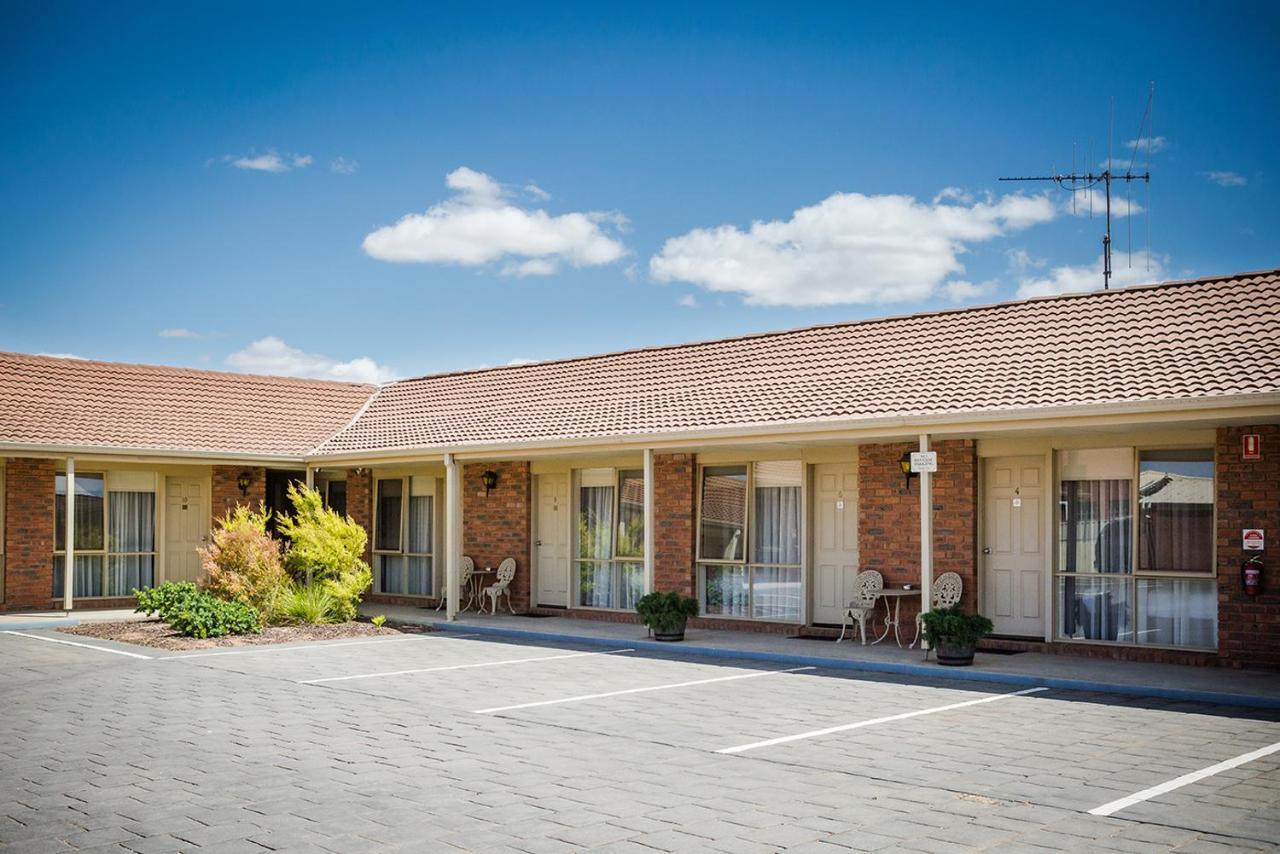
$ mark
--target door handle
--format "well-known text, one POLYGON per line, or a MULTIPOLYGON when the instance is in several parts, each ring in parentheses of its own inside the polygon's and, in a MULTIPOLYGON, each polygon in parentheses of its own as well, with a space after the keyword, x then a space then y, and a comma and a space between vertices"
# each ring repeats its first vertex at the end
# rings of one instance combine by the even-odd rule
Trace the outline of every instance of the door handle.
POLYGON ((982 551, 984 555, 988 555, 991 553, 991 549, 988 547, 984 547, 982 551))
POLYGON ((540 540, 536 540, 535 543, 536 546, 540 546, 542 545, 542 541, 540 540))

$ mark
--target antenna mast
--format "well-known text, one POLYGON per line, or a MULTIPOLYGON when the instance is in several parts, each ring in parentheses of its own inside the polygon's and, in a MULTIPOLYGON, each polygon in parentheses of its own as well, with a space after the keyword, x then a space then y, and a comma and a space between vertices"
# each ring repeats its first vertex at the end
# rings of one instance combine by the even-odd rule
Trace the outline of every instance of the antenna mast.
MULTIPOLYGON (((1109 136, 1108 155, 1106 166, 1101 172, 1094 172, 1091 167, 1082 172, 1073 171, 1069 173, 1037 176, 1002 177, 997 180, 1004 182, 1036 182, 1051 181, 1061 188, 1072 192, 1074 205, 1075 194, 1083 190, 1089 190, 1100 184, 1104 187, 1106 210, 1105 232, 1102 239, 1104 266, 1104 289, 1108 289, 1112 274, 1111 227, 1111 185, 1113 181, 1122 182, 1128 185, 1135 181, 1150 182, 1150 169, 1138 175, 1131 170, 1139 149, 1143 146, 1154 95, 1154 83, 1152 83, 1146 108, 1129 167, 1122 173, 1113 172, 1112 165, 1111 141, 1109 136)), ((1111 135, 1114 135, 1114 101, 1111 102, 1111 135)), ((1152 143, 1149 139, 1146 144, 1149 155, 1152 143)), ((1132 215, 1131 205, 1125 215, 1132 215)), ((1089 195, 1091 211, 1093 194, 1089 195)))

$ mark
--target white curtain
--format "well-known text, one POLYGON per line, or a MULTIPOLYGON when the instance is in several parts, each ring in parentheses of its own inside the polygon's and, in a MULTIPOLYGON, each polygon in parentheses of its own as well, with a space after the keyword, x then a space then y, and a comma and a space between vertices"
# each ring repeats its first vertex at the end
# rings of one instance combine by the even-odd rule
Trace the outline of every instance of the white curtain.
POLYGON ((612 541, 614 490, 613 486, 582 486, 579 491, 578 555, 579 559, 579 604, 586 607, 611 608, 616 598, 613 588, 612 541))
POLYGON ((1152 645, 1200 648, 1217 648, 1217 583, 1214 579, 1192 580, 1170 579, 1138 579, 1137 638, 1139 643, 1152 645))
POLYGON ((417 555, 407 558, 407 569, 406 592, 411 595, 430 595, 432 584, 431 557, 420 556, 432 552, 433 524, 433 497, 429 495, 410 496, 408 509, 409 515, 408 519, 407 552, 417 555))
POLYGON ((155 543, 155 492, 129 491, 113 491, 109 493, 107 549, 109 553, 106 596, 129 595, 133 589, 153 585, 154 557, 155 543))
POLYGON ((801 591, 800 577, 801 507, 801 491, 799 486, 769 486, 755 488, 755 502, 753 547, 752 588, 752 616, 760 618, 799 620, 801 591))

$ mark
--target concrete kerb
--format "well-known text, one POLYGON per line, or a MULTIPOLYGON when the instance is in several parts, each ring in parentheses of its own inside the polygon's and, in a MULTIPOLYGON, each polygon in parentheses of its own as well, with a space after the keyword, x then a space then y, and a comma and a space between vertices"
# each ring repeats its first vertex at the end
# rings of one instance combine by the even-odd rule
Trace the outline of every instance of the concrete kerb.
MULTIPOLYGON (((661 652, 668 655, 697 656, 730 660, 751 661, 973 682, 1029 687, 1038 687, 1250 708, 1280 709, 1280 698, 1220 692, 1101 682, 1086 680, 987 671, 971 667, 956 668, 778 653, 704 646, 685 642, 675 643, 627 639, 626 644, 638 650, 661 652)), ((620 639, 477 625, 473 623, 453 624, 441 621, 431 624, 442 631, 513 639, 615 647, 620 639)))
POLYGON ((78 617, 53 617, 23 618, 19 616, 12 617, 0 617, 0 630, 23 631, 64 628, 81 624, 78 617))

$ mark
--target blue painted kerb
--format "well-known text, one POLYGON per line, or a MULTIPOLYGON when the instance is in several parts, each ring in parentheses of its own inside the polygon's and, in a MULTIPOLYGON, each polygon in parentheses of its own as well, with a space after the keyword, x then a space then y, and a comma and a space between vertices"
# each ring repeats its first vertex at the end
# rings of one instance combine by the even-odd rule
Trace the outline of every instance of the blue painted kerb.
POLYGON ((49 618, 35 618, 24 621, 17 620, 11 621, 7 619, 0 621, 0 631, 25 631, 56 628, 78 625, 81 621, 75 617, 51 617, 49 618))
POLYGON ((527 640, 537 640, 598 646, 617 647, 622 644, 632 648, 662 652, 666 654, 697 656, 734 660, 764 661, 795 666, 806 666, 999 684, 1027 687, 1039 687, 1207 703, 1239 707, 1280 709, 1280 697, 1274 697, 1140 685, 1099 682, 1087 680, 987 671, 972 667, 955 668, 892 662, 884 662, 702 646, 686 642, 668 643, 642 639, 632 640, 553 632, 545 632, 461 623, 434 622, 431 626, 446 631, 527 640))

